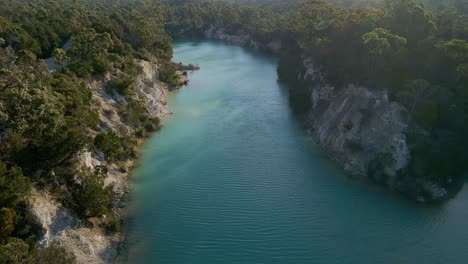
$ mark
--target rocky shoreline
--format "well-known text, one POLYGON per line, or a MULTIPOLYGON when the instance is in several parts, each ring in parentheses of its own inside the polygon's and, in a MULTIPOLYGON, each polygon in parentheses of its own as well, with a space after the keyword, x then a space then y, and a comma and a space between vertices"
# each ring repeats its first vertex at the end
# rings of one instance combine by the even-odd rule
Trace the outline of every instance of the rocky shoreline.
MULTIPOLYGON (((38 244, 43 247, 52 242, 57 242, 75 255, 78 263, 115 263, 119 257, 121 245, 125 239, 125 235, 120 231, 110 231, 102 226, 109 221, 107 216, 82 220, 74 212, 63 205, 51 194, 37 187, 33 187, 33 191, 27 199, 30 212, 38 221, 44 232, 38 244)), ((114 194, 114 208, 112 212, 115 221, 120 221, 124 219, 127 213, 126 198, 130 190, 130 176, 135 165, 135 158, 117 162, 108 162, 99 150, 89 149, 84 149, 76 156, 76 162, 84 169, 92 170, 98 166, 105 166, 108 171, 105 181, 105 186, 111 186, 114 194)), ((149 117, 155 117, 161 120, 172 114, 167 106, 167 97, 173 88, 159 80, 158 63, 156 59, 150 61, 142 60, 135 61, 142 69, 141 73, 137 76, 134 93, 130 95, 142 102, 149 117)), ((111 78, 110 73, 104 76, 89 80, 88 85, 92 90, 93 106, 99 114, 100 126, 101 131, 105 131, 118 129, 135 130, 130 124, 126 124, 119 109, 127 105, 125 98, 113 91, 109 91, 106 87, 111 78)), ((198 70, 199 66, 179 64, 178 76, 180 85, 187 85, 187 71, 198 70)), ((145 143, 145 137, 138 140, 137 147, 145 143)))
MULTIPOLYGON (((405 107, 397 102, 391 100, 387 91, 382 89, 373 89, 360 85, 350 84, 343 88, 339 88, 328 84, 324 81, 322 68, 314 63, 314 59, 304 54, 294 52, 296 64, 291 66, 295 71, 279 77, 292 85, 289 86, 290 94, 299 93, 306 109, 304 121, 306 129, 316 144, 333 160, 352 177, 364 180, 369 180, 388 187, 417 202, 430 202, 446 200, 449 196, 448 188, 437 182, 419 178, 415 178, 402 172, 409 166, 412 159, 411 152, 411 146, 406 136, 410 129, 425 133, 417 125, 407 118, 408 113, 405 107)), ((269 52, 276 55, 283 56, 288 49, 281 40, 271 39, 265 41, 259 40, 242 31, 230 33, 221 28, 211 27, 202 32, 203 38, 223 41, 232 44, 269 52)), ((178 34, 182 35, 189 30, 181 30, 178 34)))

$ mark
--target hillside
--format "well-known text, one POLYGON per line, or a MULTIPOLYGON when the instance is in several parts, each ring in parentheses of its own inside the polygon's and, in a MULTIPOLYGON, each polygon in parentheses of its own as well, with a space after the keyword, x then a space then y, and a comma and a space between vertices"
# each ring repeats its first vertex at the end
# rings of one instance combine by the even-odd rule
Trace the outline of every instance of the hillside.
POLYGON ((431 202, 448 199, 460 189, 467 168, 468 96, 468 21, 466 3, 459 0, 439 2, 427 0, 427 5, 411 0, 388 0, 371 8, 363 8, 369 1, 339 2, 340 6, 321 1, 311 0, 270 3, 248 1, 248 5, 232 5, 222 1, 120 1, 54 0, 26 1, 2 0, 0 5, 0 258, 10 263, 20 259, 25 263, 61 261, 72 264, 71 250, 79 258, 90 254, 95 262, 115 260, 121 237, 119 231, 124 216, 129 177, 141 143, 160 128, 160 119, 169 114, 165 99, 168 92, 186 82, 181 73, 192 68, 171 62, 173 38, 204 38, 220 40, 252 48, 266 50, 279 58, 278 77, 288 88, 291 106, 317 144, 350 175, 375 182, 395 190, 416 201, 431 202), (85 237, 91 237, 97 233, 106 241, 96 254, 92 241, 85 249, 74 246, 85 237), (63 212, 59 230, 52 230, 53 218, 63 212), (54 244, 57 239, 64 247, 54 244))

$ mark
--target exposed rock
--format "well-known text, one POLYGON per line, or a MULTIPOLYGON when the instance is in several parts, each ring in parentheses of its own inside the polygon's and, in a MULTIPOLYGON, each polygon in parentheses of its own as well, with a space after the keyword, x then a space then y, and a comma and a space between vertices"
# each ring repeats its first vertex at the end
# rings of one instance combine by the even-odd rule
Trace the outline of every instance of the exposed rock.
POLYGON ((298 74, 298 79, 305 81, 309 84, 308 90, 310 95, 310 109, 307 114, 308 126, 316 143, 322 147, 329 155, 334 160, 351 175, 364 179, 371 179, 377 182, 394 188, 412 199, 420 201, 432 201, 445 199, 448 195, 447 190, 436 183, 425 180, 401 176, 400 172, 407 168, 412 158, 409 144, 406 135, 410 126, 414 128, 415 124, 411 124, 407 116, 407 110, 399 103, 389 100, 388 91, 353 85, 342 88, 338 88, 325 83, 321 68, 315 65, 311 58, 304 58, 303 63, 304 68, 303 72, 298 74))
POLYGON ((65 208, 59 203, 55 201, 53 197, 46 192, 33 187, 31 195, 28 198, 29 210, 41 224, 45 232, 43 238, 38 242, 40 246, 45 246, 52 241, 57 242, 75 254, 78 263, 111 263, 117 258, 117 245, 122 239, 120 234, 107 235, 102 229, 88 227, 71 211, 65 208))
POLYGON ((312 89, 312 109, 308 115, 318 144, 325 146, 328 152, 332 153, 333 158, 343 164, 344 168, 354 175, 363 176, 367 174, 370 163, 381 156, 388 157, 384 165, 386 176, 395 177, 398 170, 404 168, 407 164, 410 156, 406 141, 405 132, 407 125, 403 119, 404 108, 400 105, 389 100, 386 91, 371 91, 366 88, 351 85, 341 90, 328 86, 319 86, 312 89))
POLYGON ((219 29, 214 27, 210 27, 205 33, 205 37, 209 39, 213 39, 220 40, 234 44, 245 46, 251 42, 251 38, 250 35, 246 34, 243 32, 239 32, 239 34, 226 34, 224 29, 219 29))
POLYGON ((253 48, 258 50, 262 50, 271 52, 277 55, 281 50, 283 45, 281 40, 262 41, 258 41, 248 34, 243 31, 239 31, 234 33, 227 33, 225 29, 219 28, 211 27, 204 31, 204 37, 208 39, 212 39, 224 41, 229 43, 241 46, 253 48))
POLYGON ((156 64, 145 61, 138 61, 138 63, 143 69, 143 74, 139 75, 137 78, 136 94, 135 95, 138 99, 142 100, 150 116, 157 116, 161 119, 167 116, 170 112, 167 105, 167 97, 169 92, 167 85, 159 80, 158 66, 156 64))
MULTIPOLYGON (((115 263, 118 253, 118 247, 124 238, 121 233, 108 234, 101 227, 95 226, 91 227, 82 221, 71 211, 65 208, 48 193, 34 188, 32 193, 28 199, 29 209, 43 227, 45 234, 39 242, 39 246, 43 246, 53 241, 57 241, 63 246, 75 254, 78 263, 115 263)), ((142 69, 142 73, 137 77, 135 88, 130 96, 139 101, 144 105, 149 116, 157 116, 161 119, 170 114, 167 104, 168 89, 167 85, 159 80, 158 65, 154 62, 139 60, 138 64, 142 69)), ((90 80, 88 84, 92 92, 93 100, 93 107, 98 111, 102 132, 111 129, 116 130, 120 128, 125 128, 130 131, 134 130, 132 126, 124 122, 119 110, 128 104, 124 97, 114 92, 106 90, 107 82, 113 77, 108 74, 100 78, 90 80)), ((114 215, 121 216, 125 210, 121 210, 125 205, 121 198, 128 193, 128 168, 133 166, 134 160, 121 161, 117 164, 106 162, 103 153, 97 150, 83 150, 77 157, 79 164, 92 170, 97 166, 104 165, 109 169, 105 182, 105 186, 112 186, 115 194, 114 207, 114 215)))
MULTIPOLYGON (((44 59, 44 61, 51 72, 55 72, 61 69, 69 63, 67 62, 66 62, 62 65, 63 64, 58 64, 53 57, 48 58, 44 59)), ((62 48, 64 51, 68 51, 71 47, 71 42, 69 39, 64 45, 62 48)))
POLYGON ((437 184, 430 182, 424 182, 423 185, 424 192, 430 196, 430 200, 439 201, 445 199, 448 195, 448 193, 446 189, 442 187, 437 184))

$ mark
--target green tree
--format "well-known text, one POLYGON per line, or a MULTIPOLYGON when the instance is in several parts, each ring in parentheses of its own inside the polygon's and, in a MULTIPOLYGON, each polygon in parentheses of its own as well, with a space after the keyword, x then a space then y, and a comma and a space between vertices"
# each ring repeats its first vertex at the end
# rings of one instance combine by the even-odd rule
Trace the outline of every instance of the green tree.
POLYGON ((14 210, 10 208, 4 208, 0 209, 0 239, 6 238, 7 237, 13 232, 15 227, 14 224, 14 219, 16 215, 14 210))
POLYGON ((54 61, 58 64, 63 65, 64 63, 67 58, 66 56, 66 52, 61 48, 57 48, 53 51, 52 55, 54 59, 54 61))
POLYGON ((113 193, 111 187, 105 187, 104 182, 107 173, 107 169, 99 167, 94 173, 83 171, 78 177, 78 183, 73 188, 73 194, 76 204, 76 209, 80 216, 85 218, 99 216, 107 213, 112 205, 113 197, 113 193))
POLYGON ((398 100, 404 104, 408 110, 411 116, 419 123, 429 128, 433 128, 439 116, 439 109, 438 100, 440 89, 432 85, 426 80, 419 79, 407 82, 403 89, 400 90, 397 94, 398 100))
POLYGON ((421 3, 414 0, 387 0, 385 3, 385 9, 387 13, 387 19, 389 28, 395 33, 404 37, 408 40, 408 44, 412 46, 417 46, 419 42, 433 35, 437 30, 437 28, 432 13, 421 3))
POLYGON ((467 40, 457 39, 452 39, 452 40, 444 42, 442 42, 438 44, 438 48, 439 48, 444 51, 445 54, 451 59, 457 62, 461 62, 468 61, 468 44, 467 40))
POLYGON ((67 52, 67 56, 71 59, 69 67, 81 76, 86 76, 90 74, 99 74, 110 70, 110 63, 108 57, 108 51, 112 46, 113 44, 110 33, 97 33, 93 28, 88 28, 83 30, 73 37, 71 41, 72 45, 70 49, 67 52))
POLYGON ((391 76, 385 75, 383 69, 388 68, 388 65, 392 65, 392 62, 401 57, 403 51, 407 43, 406 39, 400 36, 392 34, 390 31, 382 28, 377 28, 372 31, 367 33, 362 36, 362 41, 365 48, 369 52, 370 63, 367 65, 369 74, 370 76, 374 76, 379 79, 383 80, 385 78, 391 78, 391 76))
POLYGON ((31 188, 31 184, 29 178, 24 176, 20 167, 9 164, 0 161, 0 207, 15 208, 24 198, 29 192, 31 188))
POLYGON ((32 264, 36 263, 35 258, 35 251, 26 243, 20 239, 16 238, 12 238, 4 245, 0 245, 0 264, 32 264))
POLYGON ((393 34, 388 30, 381 28, 376 28, 371 32, 367 33, 362 36, 363 43, 370 53, 378 56, 387 55, 391 56, 401 51, 401 49, 405 46, 407 42, 405 38, 393 34))
POLYGON ((76 258, 74 254, 68 251, 63 247, 61 246, 56 242, 52 242, 48 246, 43 248, 38 251, 38 259, 37 263, 40 264, 72 264, 76 263, 76 258))

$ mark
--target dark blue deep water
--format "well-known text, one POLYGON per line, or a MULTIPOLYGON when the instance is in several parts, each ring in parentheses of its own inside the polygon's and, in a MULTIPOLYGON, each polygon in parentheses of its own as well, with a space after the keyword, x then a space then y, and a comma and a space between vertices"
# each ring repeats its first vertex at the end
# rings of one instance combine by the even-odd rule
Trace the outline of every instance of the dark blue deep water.
POLYGON ((462 190, 455 198, 444 204, 435 206, 416 205, 378 187, 351 180, 335 167, 306 136, 289 108, 286 89, 277 82, 275 58, 237 47, 213 42, 183 42, 175 44, 175 61, 200 64, 201 70, 190 73, 190 84, 172 95, 170 105, 174 115, 167 120, 161 132, 148 142, 134 184, 132 208, 134 212, 129 226, 129 263, 209 264, 214 263, 365 263, 411 264, 416 263, 468 263, 468 190, 462 190))

